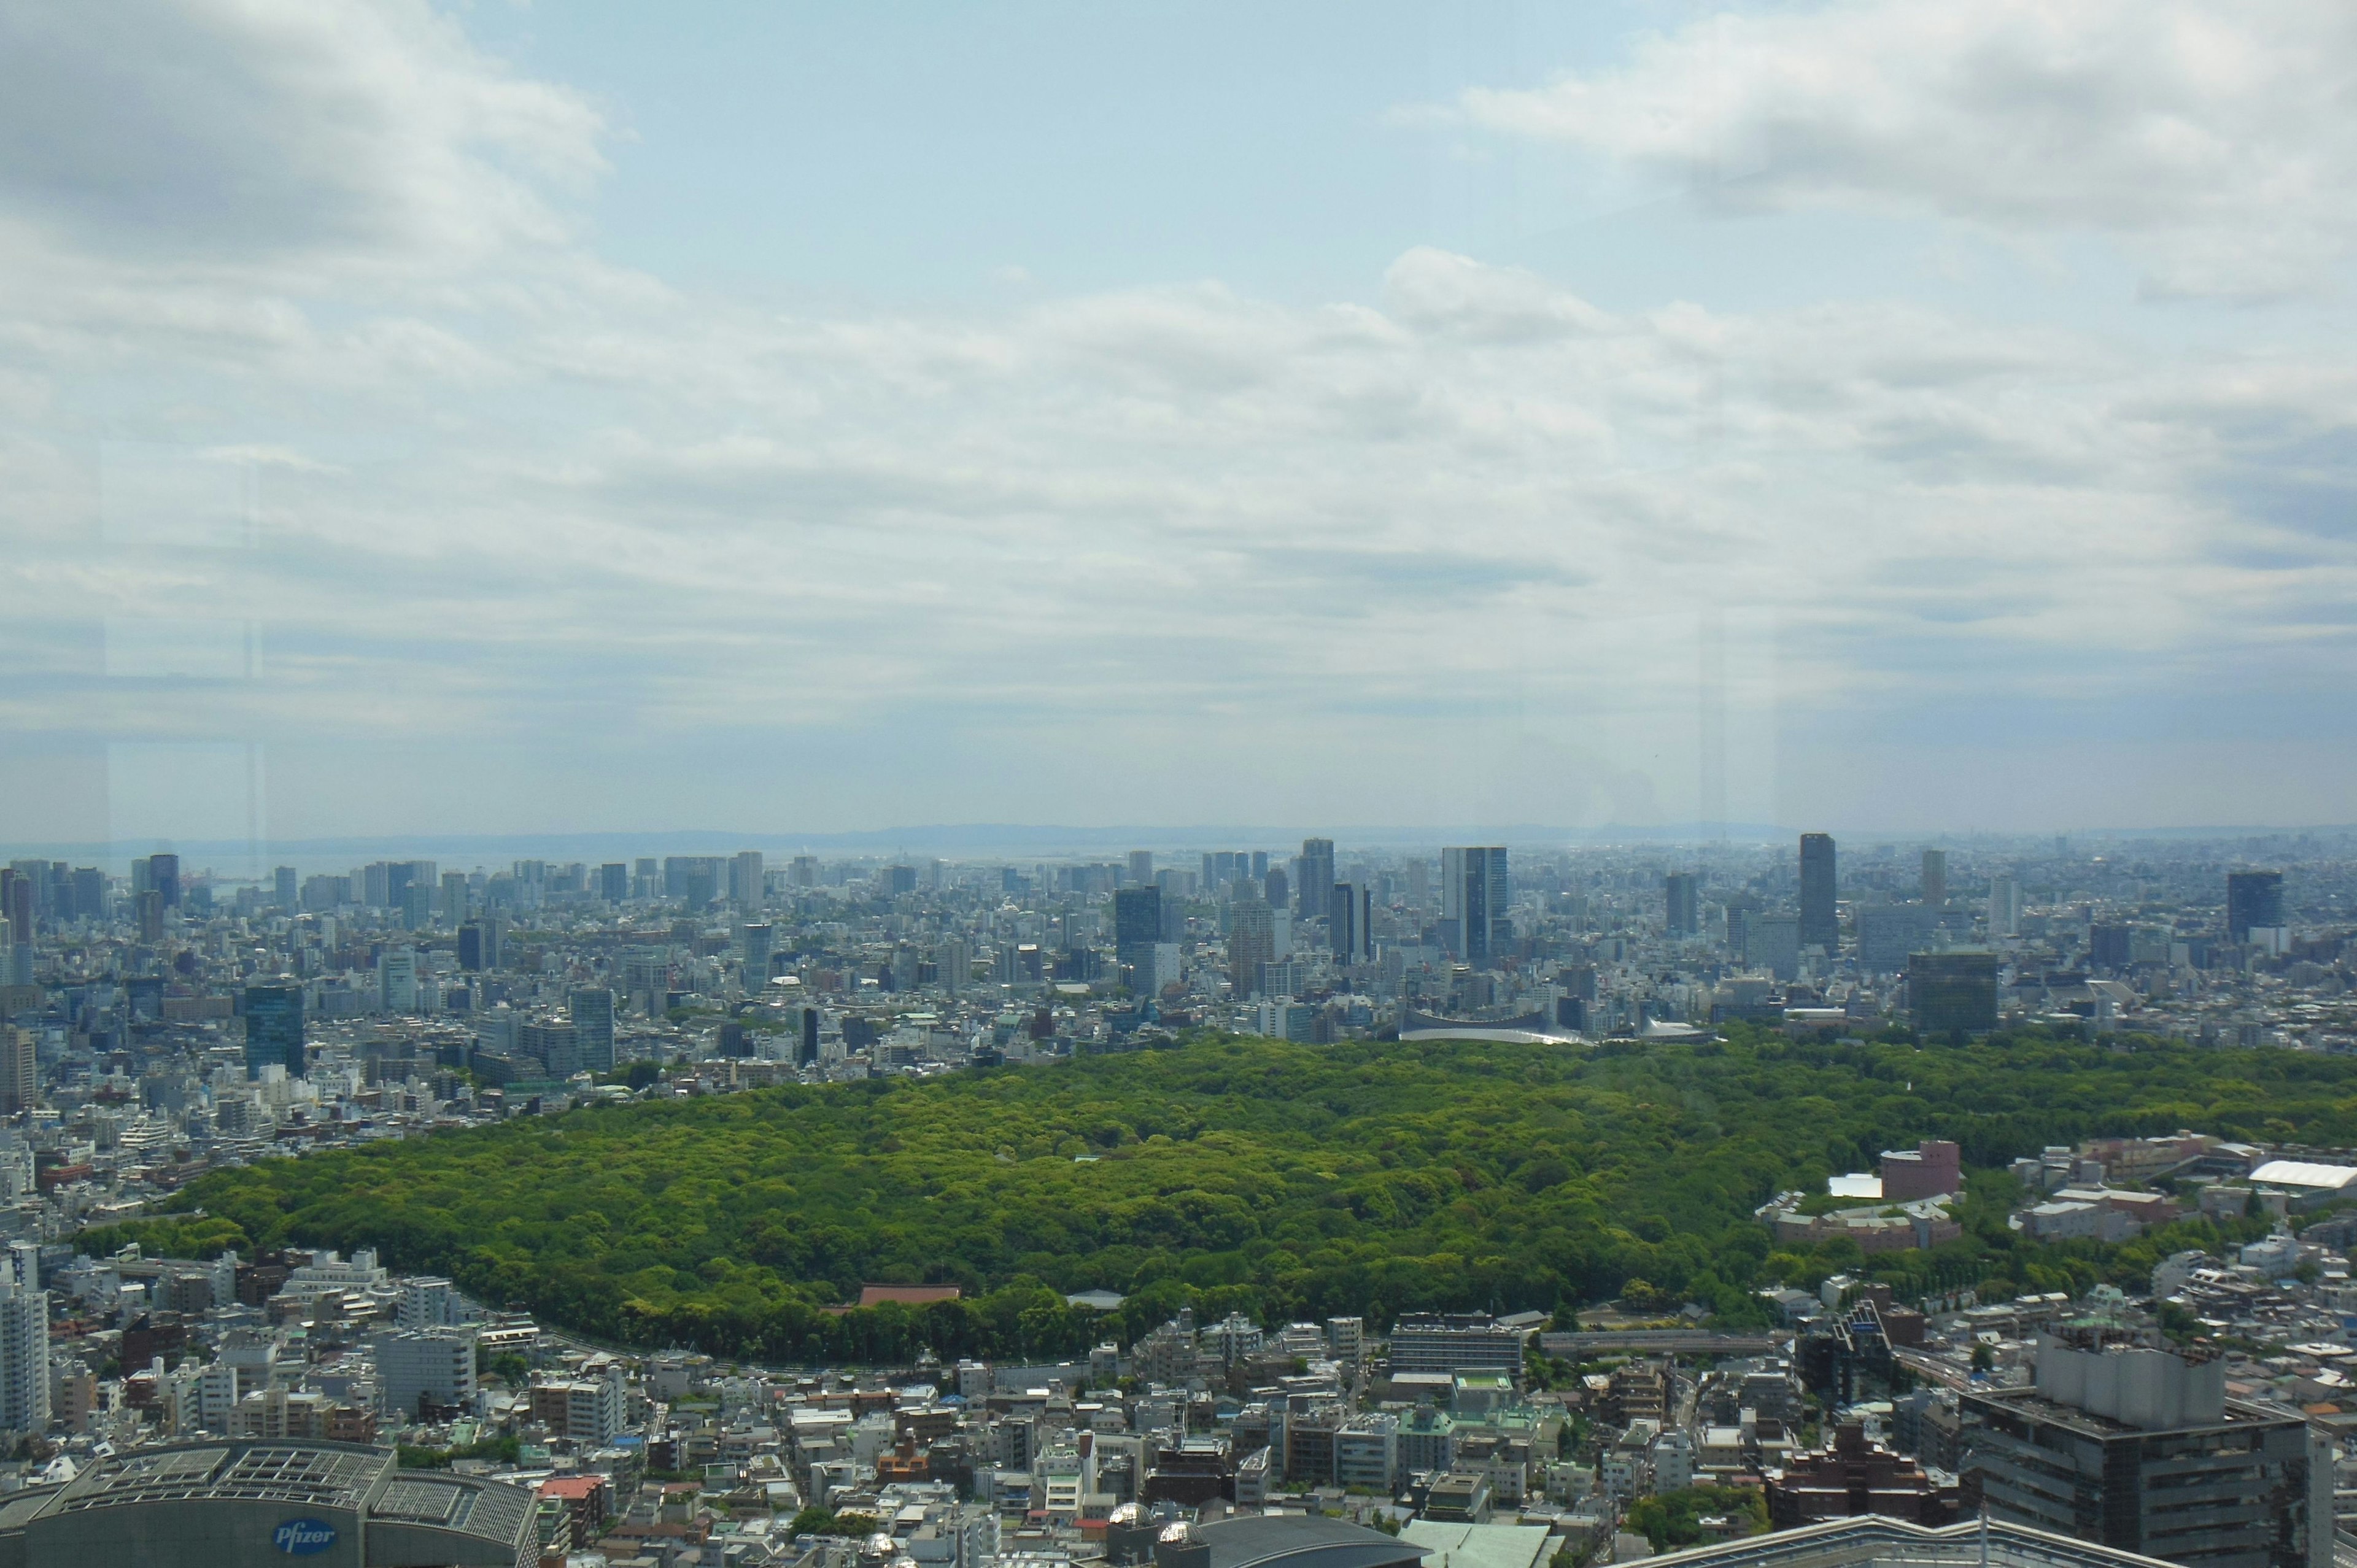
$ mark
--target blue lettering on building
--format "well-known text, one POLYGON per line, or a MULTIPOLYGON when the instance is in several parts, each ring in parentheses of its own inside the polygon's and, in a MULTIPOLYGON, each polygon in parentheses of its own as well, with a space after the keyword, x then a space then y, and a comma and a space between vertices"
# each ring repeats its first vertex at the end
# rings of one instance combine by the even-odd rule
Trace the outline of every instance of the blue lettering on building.
POLYGON ((329 1550, 338 1541, 338 1531, 331 1524, 313 1519, 296 1519, 280 1523, 274 1533, 274 1544, 280 1552, 291 1555, 310 1555, 329 1550))

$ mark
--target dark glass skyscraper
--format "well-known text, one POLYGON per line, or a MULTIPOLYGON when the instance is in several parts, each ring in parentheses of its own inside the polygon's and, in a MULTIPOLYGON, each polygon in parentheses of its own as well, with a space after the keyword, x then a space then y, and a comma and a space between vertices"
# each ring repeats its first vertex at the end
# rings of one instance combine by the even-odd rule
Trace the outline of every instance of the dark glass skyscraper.
POLYGON ((1695 936, 1699 930, 1698 902, 1698 878, 1694 873, 1668 873, 1665 879, 1666 905, 1664 928, 1672 938, 1695 936))
POLYGON ((568 994, 568 1009, 573 1019, 582 1068, 593 1072, 611 1072, 616 1066, 615 1025, 615 996, 610 987, 573 988, 568 994))
POLYGON ((1937 1036, 1954 1032, 1975 1035, 1996 1029, 1998 1020, 1998 958, 1994 952, 1961 950, 1911 954, 1908 961, 1907 981, 1911 1025, 1924 1035, 1937 1036))
POLYGON ((1142 946, 1150 947, 1163 939, 1162 895, 1158 886, 1148 885, 1117 888, 1114 896, 1116 954, 1126 963, 1133 950, 1142 946))
POLYGON ((1835 840, 1826 833, 1804 833, 1800 839, 1800 885, 1799 940, 1802 947, 1820 946, 1829 955, 1838 951, 1839 937, 1836 904, 1836 854, 1835 840))
POLYGON ((306 1071, 304 999, 301 985, 289 982, 250 984, 245 990, 245 1056, 249 1079, 260 1079, 264 1068, 273 1065, 283 1066, 289 1077, 303 1077, 306 1071))
POLYGON ((1322 838, 1304 839, 1300 855, 1297 863, 1300 876, 1294 890, 1298 915, 1305 921, 1324 918, 1328 912, 1328 903, 1335 877, 1333 841, 1322 838))
POLYGON ((1497 939, 1505 930, 1511 893, 1506 850, 1502 846, 1448 847, 1442 851, 1442 936, 1449 952, 1479 972, 1492 967, 1497 939))
POLYGON ((163 908, 178 908, 182 900, 178 857, 176 854, 157 854, 148 857, 149 886, 162 896, 163 908))
POLYGON ((2230 872, 2227 878, 2227 909, 2229 940, 2238 943, 2249 940, 2252 927, 2269 929, 2283 926, 2282 873, 2278 871, 2230 872))

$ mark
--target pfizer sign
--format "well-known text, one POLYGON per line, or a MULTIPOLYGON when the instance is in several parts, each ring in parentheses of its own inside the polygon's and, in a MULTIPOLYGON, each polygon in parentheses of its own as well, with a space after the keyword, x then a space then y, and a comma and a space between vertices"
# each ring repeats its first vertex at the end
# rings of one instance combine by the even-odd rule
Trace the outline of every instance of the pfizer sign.
POLYGON ((326 1551, 336 1543, 339 1533, 333 1525, 313 1519, 297 1519, 281 1522, 274 1533, 274 1544, 278 1551, 287 1555, 307 1556, 326 1551))

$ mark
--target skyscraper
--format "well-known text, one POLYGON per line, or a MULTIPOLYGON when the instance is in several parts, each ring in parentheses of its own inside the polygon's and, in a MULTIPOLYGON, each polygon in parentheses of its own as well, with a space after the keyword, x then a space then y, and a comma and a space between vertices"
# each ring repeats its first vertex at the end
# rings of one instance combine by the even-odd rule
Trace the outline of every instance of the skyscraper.
POLYGON ((567 1005, 574 1024, 582 1067, 592 1072, 612 1072, 616 1064, 615 1030, 615 998, 611 988, 599 986, 570 989, 567 1005))
POLYGON ((1154 855, 1150 850, 1133 850, 1127 854, 1126 881, 1133 886, 1151 886, 1154 880, 1154 855))
POLYGON ((2252 928, 2273 929, 2284 925, 2281 871, 2245 871, 2227 875, 2227 914, 2229 940, 2238 943, 2249 941, 2252 928))
POLYGON ((1802 947, 1819 946, 1830 956, 1839 950, 1839 933, 1836 902, 1836 866, 1835 840, 1827 833, 1814 832, 1803 834, 1800 841, 1800 890, 1799 939, 1802 947))
MULTIPOLYGON (((1142 990, 1153 988, 1154 948, 1162 940, 1163 917, 1161 890, 1148 880, 1143 884, 1117 888, 1114 896, 1116 961, 1133 970, 1133 978, 1142 990)), ((1130 858, 1133 875, 1138 867, 1138 853, 1130 858)))
POLYGON ((157 854, 147 858, 149 886, 161 896, 164 908, 170 908, 180 907, 182 897, 179 863, 176 854, 157 854))
POLYGON ((599 897, 609 904, 619 904, 630 897, 631 876, 628 863, 605 863, 599 866, 597 888, 599 897))
POLYGON ((1371 891, 1346 882, 1334 885, 1329 902, 1329 928, 1332 950, 1339 962, 1356 963, 1367 961, 1372 956, 1370 928, 1372 910, 1371 891))
POLYGON ((773 928, 766 921, 740 925, 737 929, 737 953, 740 969, 740 982, 744 993, 750 998, 760 995, 769 980, 773 928))
POLYGON ((494 918, 486 918, 467 922, 458 929, 457 947, 458 964, 463 971, 473 972, 498 970, 500 966, 499 921, 494 918))
POLYGON ((1925 849, 1921 854, 1921 902, 1927 906, 1943 906, 1946 901, 1947 857, 1945 850, 1925 849))
POLYGON ((30 1030, 0 1024, 0 1115, 13 1116, 37 1104, 38 1083, 38 1063, 35 1037, 30 1030))
POLYGON ((50 1412, 50 1376, 47 1293, 9 1280, 0 1281, 0 1432, 38 1435, 48 1427, 50 1412))
POLYGON ((1668 935, 1674 938, 1695 936, 1699 931, 1698 897, 1698 878, 1694 873, 1668 873, 1665 878, 1666 908, 1665 928, 1668 935))
POLYGON ((0 918, 8 921, 16 941, 32 941, 37 916, 36 886, 31 878, 14 868, 0 868, 0 918))
POLYGON ((1505 928, 1510 894, 1506 849, 1501 846, 1445 848, 1442 853, 1441 929, 1444 942, 1452 955, 1479 971, 1493 968, 1498 938, 1505 928))
POLYGON ((765 870, 763 852, 748 850, 737 853, 728 865, 728 895, 730 901, 740 908, 749 910, 760 908, 765 899, 765 870))
POLYGON ((382 1010, 390 1013, 414 1013, 419 1003, 417 956, 415 950, 387 948, 380 953, 378 962, 379 1001, 382 1010))
POLYGON ((1987 919, 1989 934, 1992 939, 2018 937, 2024 902, 2018 879, 2010 873, 1996 875, 1992 879, 1987 905, 1987 919))
POLYGON ((274 904, 278 909, 291 911, 297 908, 297 886, 296 869, 292 866, 280 866, 274 869, 274 904))
POLYGON ((1303 841, 1301 853, 1296 863, 1299 875, 1295 891, 1297 914, 1305 920, 1321 918, 1327 915, 1327 904, 1334 880, 1334 847, 1331 839, 1308 838, 1303 841))
POLYGON ((1271 908, 1264 902, 1246 901, 1234 906, 1228 946, 1229 972, 1233 993, 1240 1000, 1257 991, 1262 965, 1273 961, 1275 954, 1274 931, 1271 908))
POLYGON ((245 991, 245 1058, 249 1079, 260 1079, 264 1066, 282 1066, 289 1078, 301 1078, 306 1072, 304 989, 292 980, 250 984, 245 991))

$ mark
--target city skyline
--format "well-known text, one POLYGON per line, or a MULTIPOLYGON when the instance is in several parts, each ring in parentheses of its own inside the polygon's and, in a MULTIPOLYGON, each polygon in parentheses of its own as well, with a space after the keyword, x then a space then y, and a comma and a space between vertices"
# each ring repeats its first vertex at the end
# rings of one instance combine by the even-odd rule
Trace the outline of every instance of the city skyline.
POLYGON ((2350 152, 2328 68, 2352 43, 2339 9, 1993 5, 1953 16, 1883 0, 1680 18, 1641 5, 1547 11, 1030 9, 931 17, 713 5, 678 27, 606 10, 146 0, 90 18, 18 7, 0 21, 0 304, 9 684, 0 768, 12 838, 36 843, 945 822, 1829 822, 1849 831, 2352 821, 2346 499, 2350 152))

